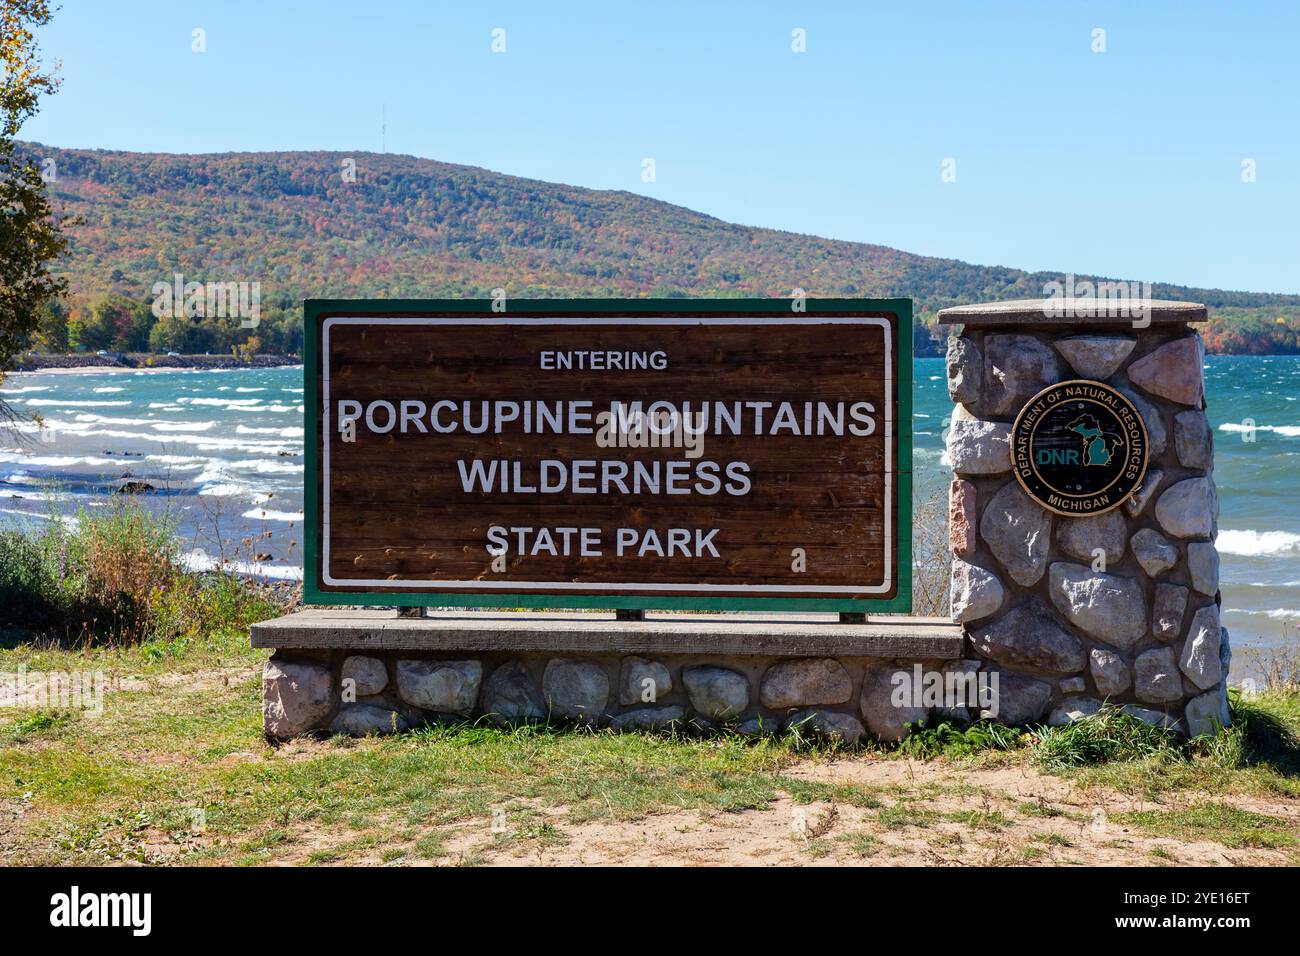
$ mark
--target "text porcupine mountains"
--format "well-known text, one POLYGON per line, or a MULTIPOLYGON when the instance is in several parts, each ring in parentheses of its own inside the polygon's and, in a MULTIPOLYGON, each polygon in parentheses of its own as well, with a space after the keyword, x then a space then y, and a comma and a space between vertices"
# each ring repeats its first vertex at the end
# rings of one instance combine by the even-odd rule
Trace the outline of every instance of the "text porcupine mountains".
MULTIPOLYGON (((886 247, 739 225, 644 196, 543 182, 403 155, 329 152, 295 152, 174 155, 27 146, 35 156, 53 160, 52 198, 61 212, 79 217, 69 255, 58 266, 70 281, 69 297, 48 312, 31 344, 32 351, 59 352, 74 348, 229 353, 234 345, 252 352, 299 353, 304 297, 486 297, 502 286, 510 297, 787 296, 798 286, 812 296, 910 296, 916 301, 916 354, 941 354, 946 330, 933 326, 936 311, 951 304, 1042 296, 1044 283, 1063 276, 921 256, 886 247), (184 326, 160 329, 149 308, 153 285, 179 273, 188 281, 258 281, 261 285, 261 324, 251 331, 227 319, 187 320, 184 326), (345 159, 356 162, 355 182, 343 176, 345 159)), ((1212 353, 1300 354, 1300 296, 1193 288, 1154 283, 1153 296, 1208 304, 1212 321, 1202 329, 1212 353)), ((1076 273, 1077 280, 1142 279, 1149 277, 1099 277, 1076 273)))

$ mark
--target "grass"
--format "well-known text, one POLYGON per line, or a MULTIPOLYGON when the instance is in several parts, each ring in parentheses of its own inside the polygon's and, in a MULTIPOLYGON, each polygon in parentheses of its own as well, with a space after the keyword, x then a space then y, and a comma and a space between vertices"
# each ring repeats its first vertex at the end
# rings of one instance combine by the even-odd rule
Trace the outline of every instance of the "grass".
POLYGON ((899 743, 901 753, 920 759, 932 759, 938 757, 961 759, 998 751, 1013 751, 1024 745, 1027 738, 1022 730, 982 720, 966 725, 944 721, 932 727, 916 729, 899 743))
MULTIPOLYGON (((420 831, 455 823, 490 829, 497 804, 517 808, 509 816, 512 840, 550 845, 565 839, 552 821, 528 818, 529 805, 566 806, 565 822, 638 818, 667 806, 726 811, 766 807, 777 793, 772 774, 787 756, 779 747, 713 744, 637 736, 585 735, 542 728, 439 728, 321 753, 303 761, 282 758, 259 742, 256 683, 250 679, 231 701, 204 705, 195 700, 139 721, 81 720, 75 737, 49 737, 41 745, 8 749, 0 760, 4 775, 0 799, 15 799, 27 792, 45 813, 49 827, 37 827, 39 839, 58 848, 52 856, 59 861, 148 861, 159 856, 158 846, 188 831, 191 808, 205 809, 206 838, 190 851, 198 860, 223 860, 235 853, 272 853, 285 832, 324 828, 334 832, 395 830, 399 825, 420 831), (207 760, 189 761, 195 739, 203 739, 207 760), (124 755, 144 750, 150 759, 128 761, 124 755)), ((423 831, 408 851, 419 856, 441 855, 446 839, 423 831)), ((346 853, 362 846, 346 841, 346 853)))
POLYGON ((859 858, 868 858, 877 854, 880 850, 882 845, 880 840, 872 834, 857 832, 840 835, 840 840, 847 848, 852 855, 859 858))
POLYGON ((565 806, 564 823, 638 817, 669 806, 723 812, 766 807, 777 793, 776 773, 794 756, 790 745, 770 739, 751 744, 739 738, 716 740, 579 732, 544 727, 496 728, 485 726, 422 729, 388 739, 327 741, 302 760, 269 747, 261 736, 258 667, 265 654, 246 650, 247 636, 218 636, 205 647, 198 641, 162 662, 145 645, 115 648, 22 647, 0 652, 0 669, 12 670, 17 662, 49 670, 107 669, 111 680, 144 676, 129 688, 107 694, 103 717, 75 713, 0 711, 0 806, 12 800, 32 811, 28 859, 67 862, 157 861, 173 858, 249 863, 279 858, 289 851, 286 834, 318 829, 368 832, 411 829, 405 852, 425 858, 446 842, 429 829, 454 824, 490 828, 494 809, 504 807, 514 842, 548 845, 563 841, 557 822, 530 816, 532 806, 565 806), (190 835, 190 814, 197 807, 207 816, 202 838, 190 835), (229 683, 213 681, 211 669, 233 676, 229 683))
POLYGON ((1026 816, 1050 819, 1063 816, 1066 812, 1041 799, 1031 802, 1023 802, 1019 805, 1018 809, 1021 814, 1026 816))
POLYGON ((36 710, 17 719, 8 730, 12 740, 21 741, 29 736, 43 731, 47 731, 73 718, 73 714, 44 710, 36 710))
MULTIPOLYGON (((1068 812, 1032 801, 938 813, 928 806, 934 791, 922 785, 876 789, 804 780, 790 771, 826 756, 803 754, 782 741, 716 740, 574 732, 544 728, 443 727, 386 738, 273 750, 259 737, 257 680, 253 674, 216 692, 130 691, 112 695, 104 718, 17 714, 5 729, 8 742, 0 753, 0 805, 21 808, 22 836, 3 852, 9 863, 177 862, 254 864, 280 862, 320 865, 363 859, 382 864, 421 861, 474 865, 493 852, 522 857, 569 842, 568 829, 590 822, 634 821, 675 809, 720 814, 767 810, 783 792, 799 803, 861 808, 873 832, 823 833, 841 812, 809 812, 807 856, 816 859, 839 850, 857 859, 879 856, 890 833, 932 832, 935 824, 957 825, 970 834, 999 833, 1023 820, 1060 818, 1068 812), (194 811, 202 810, 203 829, 195 832, 194 811)), ((1217 842, 1228 847, 1291 848, 1295 839, 1282 818, 1201 801, 1188 808, 1112 814, 1113 821, 1156 836, 1217 842)), ((1069 847, 1073 841, 1051 834, 1038 841, 1048 847, 1069 847)))
POLYGON ((1233 726, 1221 735, 1185 741, 1166 731, 1153 728, 1112 709, 1061 728, 1043 728, 1031 748, 1032 761, 1045 772, 1067 774, 1084 786, 1102 786, 1151 799, 1183 789, 1292 798, 1300 797, 1300 695, 1285 691, 1262 693, 1247 699, 1235 692, 1229 693, 1233 726))
MULTIPOLYGON (((1137 831, 1187 840, 1207 838, 1228 847, 1293 849, 1284 818, 1221 805, 1223 794, 1245 793, 1286 802, 1298 797, 1295 731, 1300 725, 1300 705, 1288 695, 1234 698, 1235 737, 1186 743, 1109 718, 1029 735, 981 724, 934 728, 913 746, 851 755, 788 738, 696 737, 469 725, 427 728, 381 739, 336 739, 273 750, 261 737, 259 663, 242 635, 197 639, 157 660, 150 646, 0 650, 0 670, 20 659, 49 669, 104 668, 121 688, 106 695, 104 716, 95 718, 72 710, 0 711, 0 809, 12 812, 19 839, 11 831, 0 845, 0 859, 23 863, 336 863, 360 860, 397 864, 425 861, 473 866, 496 852, 526 858, 566 844, 574 827, 642 820, 664 812, 695 811, 707 816, 769 810, 783 794, 797 805, 827 804, 845 824, 860 813, 854 837, 817 832, 826 811, 808 813, 810 858, 836 853, 852 858, 890 856, 892 838, 936 840, 954 825, 973 838, 1033 825, 1078 827, 1089 811, 1052 800, 981 794, 960 780, 926 778, 925 763, 945 767, 1038 766, 1076 782, 1085 793, 1097 787, 1162 796, 1179 789, 1195 798, 1190 808, 1162 807, 1111 816, 1137 831), (915 761, 915 778, 879 787, 807 777, 806 770, 828 762, 898 760, 915 761), (969 805, 939 813, 932 807, 942 801, 969 805)), ((1049 836, 1037 843, 1047 849, 1066 845, 1049 836)))
POLYGON ((1035 840, 1047 846, 1066 848, 1071 848, 1075 846, 1075 842, 1060 834, 1052 832, 1039 835, 1035 840))
POLYGON ((944 818, 952 822, 958 823, 975 830, 987 830, 997 832, 1010 825, 1012 821, 1000 811, 985 809, 972 809, 945 814, 944 818))
POLYGON ((0 709, 0 863, 266 863, 407 865, 420 862, 475 866, 499 857, 533 859, 569 848, 578 829, 640 822, 664 813, 696 813, 703 822, 769 812, 783 797, 807 811, 801 858, 893 861, 918 844, 955 853, 993 843, 997 862, 1035 862, 1085 850, 1092 803, 979 789, 964 780, 962 770, 1039 771, 1063 777, 1075 793, 1133 793, 1157 804, 1113 813, 1110 819, 1149 837, 1295 855, 1294 829, 1285 812, 1262 813, 1257 803, 1288 808, 1300 794, 1300 694, 1288 691, 1232 699, 1234 727, 1222 736, 1185 742, 1111 710, 1069 726, 1026 732, 983 721, 923 728, 900 744, 851 753, 813 735, 703 737, 686 734, 624 734, 549 727, 441 726, 378 739, 337 738, 271 748, 261 735, 259 670, 266 653, 248 648, 246 623, 278 610, 267 596, 224 574, 186 574, 164 549, 157 568, 118 573, 109 565, 144 556, 158 529, 130 506, 21 542, 0 540, 0 591, 12 630, 0 650, 0 671, 103 672, 108 686, 102 717, 69 708, 0 709), (871 786, 814 772, 820 769, 884 762, 898 769, 871 786), (1251 795, 1251 807, 1232 806, 1231 795, 1251 795))
POLYGON ((850 784, 835 784, 792 777, 781 777, 780 782, 782 790, 797 804, 805 804, 815 802, 828 802, 834 804, 842 804, 867 809, 879 809, 884 805, 881 798, 882 791, 850 784))
POLYGON ((1134 811, 1115 815, 1113 819, 1120 824, 1134 827, 1156 836, 1177 838, 1186 841, 1208 841, 1232 848, 1291 848, 1299 842, 1294 825, 1282 818, 1241 809, 1221 802, 1205 801, 1184 809, 1134 811))
POLYGON ((876 816, 880 825, 888 829, 899 829, 910 827, 927 828, 939 819, 939 814, 913 802, 901 802, 892 806, 884 808, 878 811, 876 816))
POLYGON ((1096 714, 1060 727, 1045 728, 1038 733, 1032 748, 1032 759, 1040 768, 1049 772, 1069 771, 1084 766, 1103 764, 1118 761, 1176 758, 1178 754, 1177 739, 1167 731, 1151 726, 1116 709, 1107 707, 1096 714))

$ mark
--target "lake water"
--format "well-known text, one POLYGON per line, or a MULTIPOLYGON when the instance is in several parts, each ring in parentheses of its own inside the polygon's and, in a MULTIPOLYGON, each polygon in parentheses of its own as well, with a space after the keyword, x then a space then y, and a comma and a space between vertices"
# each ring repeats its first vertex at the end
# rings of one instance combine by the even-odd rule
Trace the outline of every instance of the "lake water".
MULTIPOLYGON (((32 373, 10 375, 0 395, 23 415, 42 414, 49 428, 43 433, 0 436, 0 523, 46 521, 52 511, 68 521, 80 505, 92 510, 108 507, 107 493, 126 475, 160 489, 139 499, 155 509, 168 509, 177 519, 192 566, 209 566, 221 553, 219 540, 253 543, 240 549, 241 569, 279 578, 299 578, 304 475, 302 367, 208 371, 32 373)), ((1275 646, 1296 638, 1300 599, 1300 357, 1209 357, 1206 372, 1207 397, 1216 440, 1216 478, 1222 504, 1218 544, 1222 555, 1223 618, 1237 645, 1275 646)), ((915 366, 914 468, 921 496, 941 495, 949 476, 943 461, 943 430, 950 411, 941 359, 917 359, 915 366)))

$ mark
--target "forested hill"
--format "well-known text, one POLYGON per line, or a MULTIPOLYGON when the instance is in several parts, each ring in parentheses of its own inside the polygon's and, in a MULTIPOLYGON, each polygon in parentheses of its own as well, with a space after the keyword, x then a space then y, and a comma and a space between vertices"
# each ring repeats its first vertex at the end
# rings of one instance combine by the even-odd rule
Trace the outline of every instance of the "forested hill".
MULTIPOLYGON (((512 296, 786 296, 798 286, 815 296, 911 296, 923 321, 944 305, 1041 295, 1044 283, 1060 275, 974 265, 877 246, 731 224, 703 214, 638 195, 553 184, 407 156, 366 153, 304 152, 181 155, 57 149, 30 143, 28 150, 53 162, 50 188, 61 210, 80 218, 65 268, 72 289, 63 317, 72 327, 73 345, 93 346, 134 324, 134 346, 148 333, 149 318, 128 305, 148 305, 153 284, 181 272, 187 281, 260 281, 263 317, 256 348, 295 351, 303 297, 480 297, 501 286, 512 296)), ((1242 352, 1300 349, 1300 297, 1157 285, 1155 296, 1202 301, 1232 322, 1216 322, 1210 339, 1242 352)), ((209 346, 222 351, 246 334, 221 328, 209 346)))

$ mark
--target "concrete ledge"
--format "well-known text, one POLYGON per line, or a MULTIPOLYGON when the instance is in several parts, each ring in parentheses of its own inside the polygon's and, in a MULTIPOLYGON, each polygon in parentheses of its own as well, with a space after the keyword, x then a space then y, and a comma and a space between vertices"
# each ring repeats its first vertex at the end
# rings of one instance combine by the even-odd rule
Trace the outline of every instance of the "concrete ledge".
POLYGON ((962 657, 962 628, 943 618, 891 616, 868 617, 865 624, 840 624, 836 614, 756 614, 676 615, 647 613, 645 621, 616 621, 611 613, 517 612, 435 612, 424 618, 399 618, 396 611, 368 609, 308 609, 251 626, 252 647, 290 649, 579 653, 739 655, 775 657, 839 657, 951 659, 962 657))

